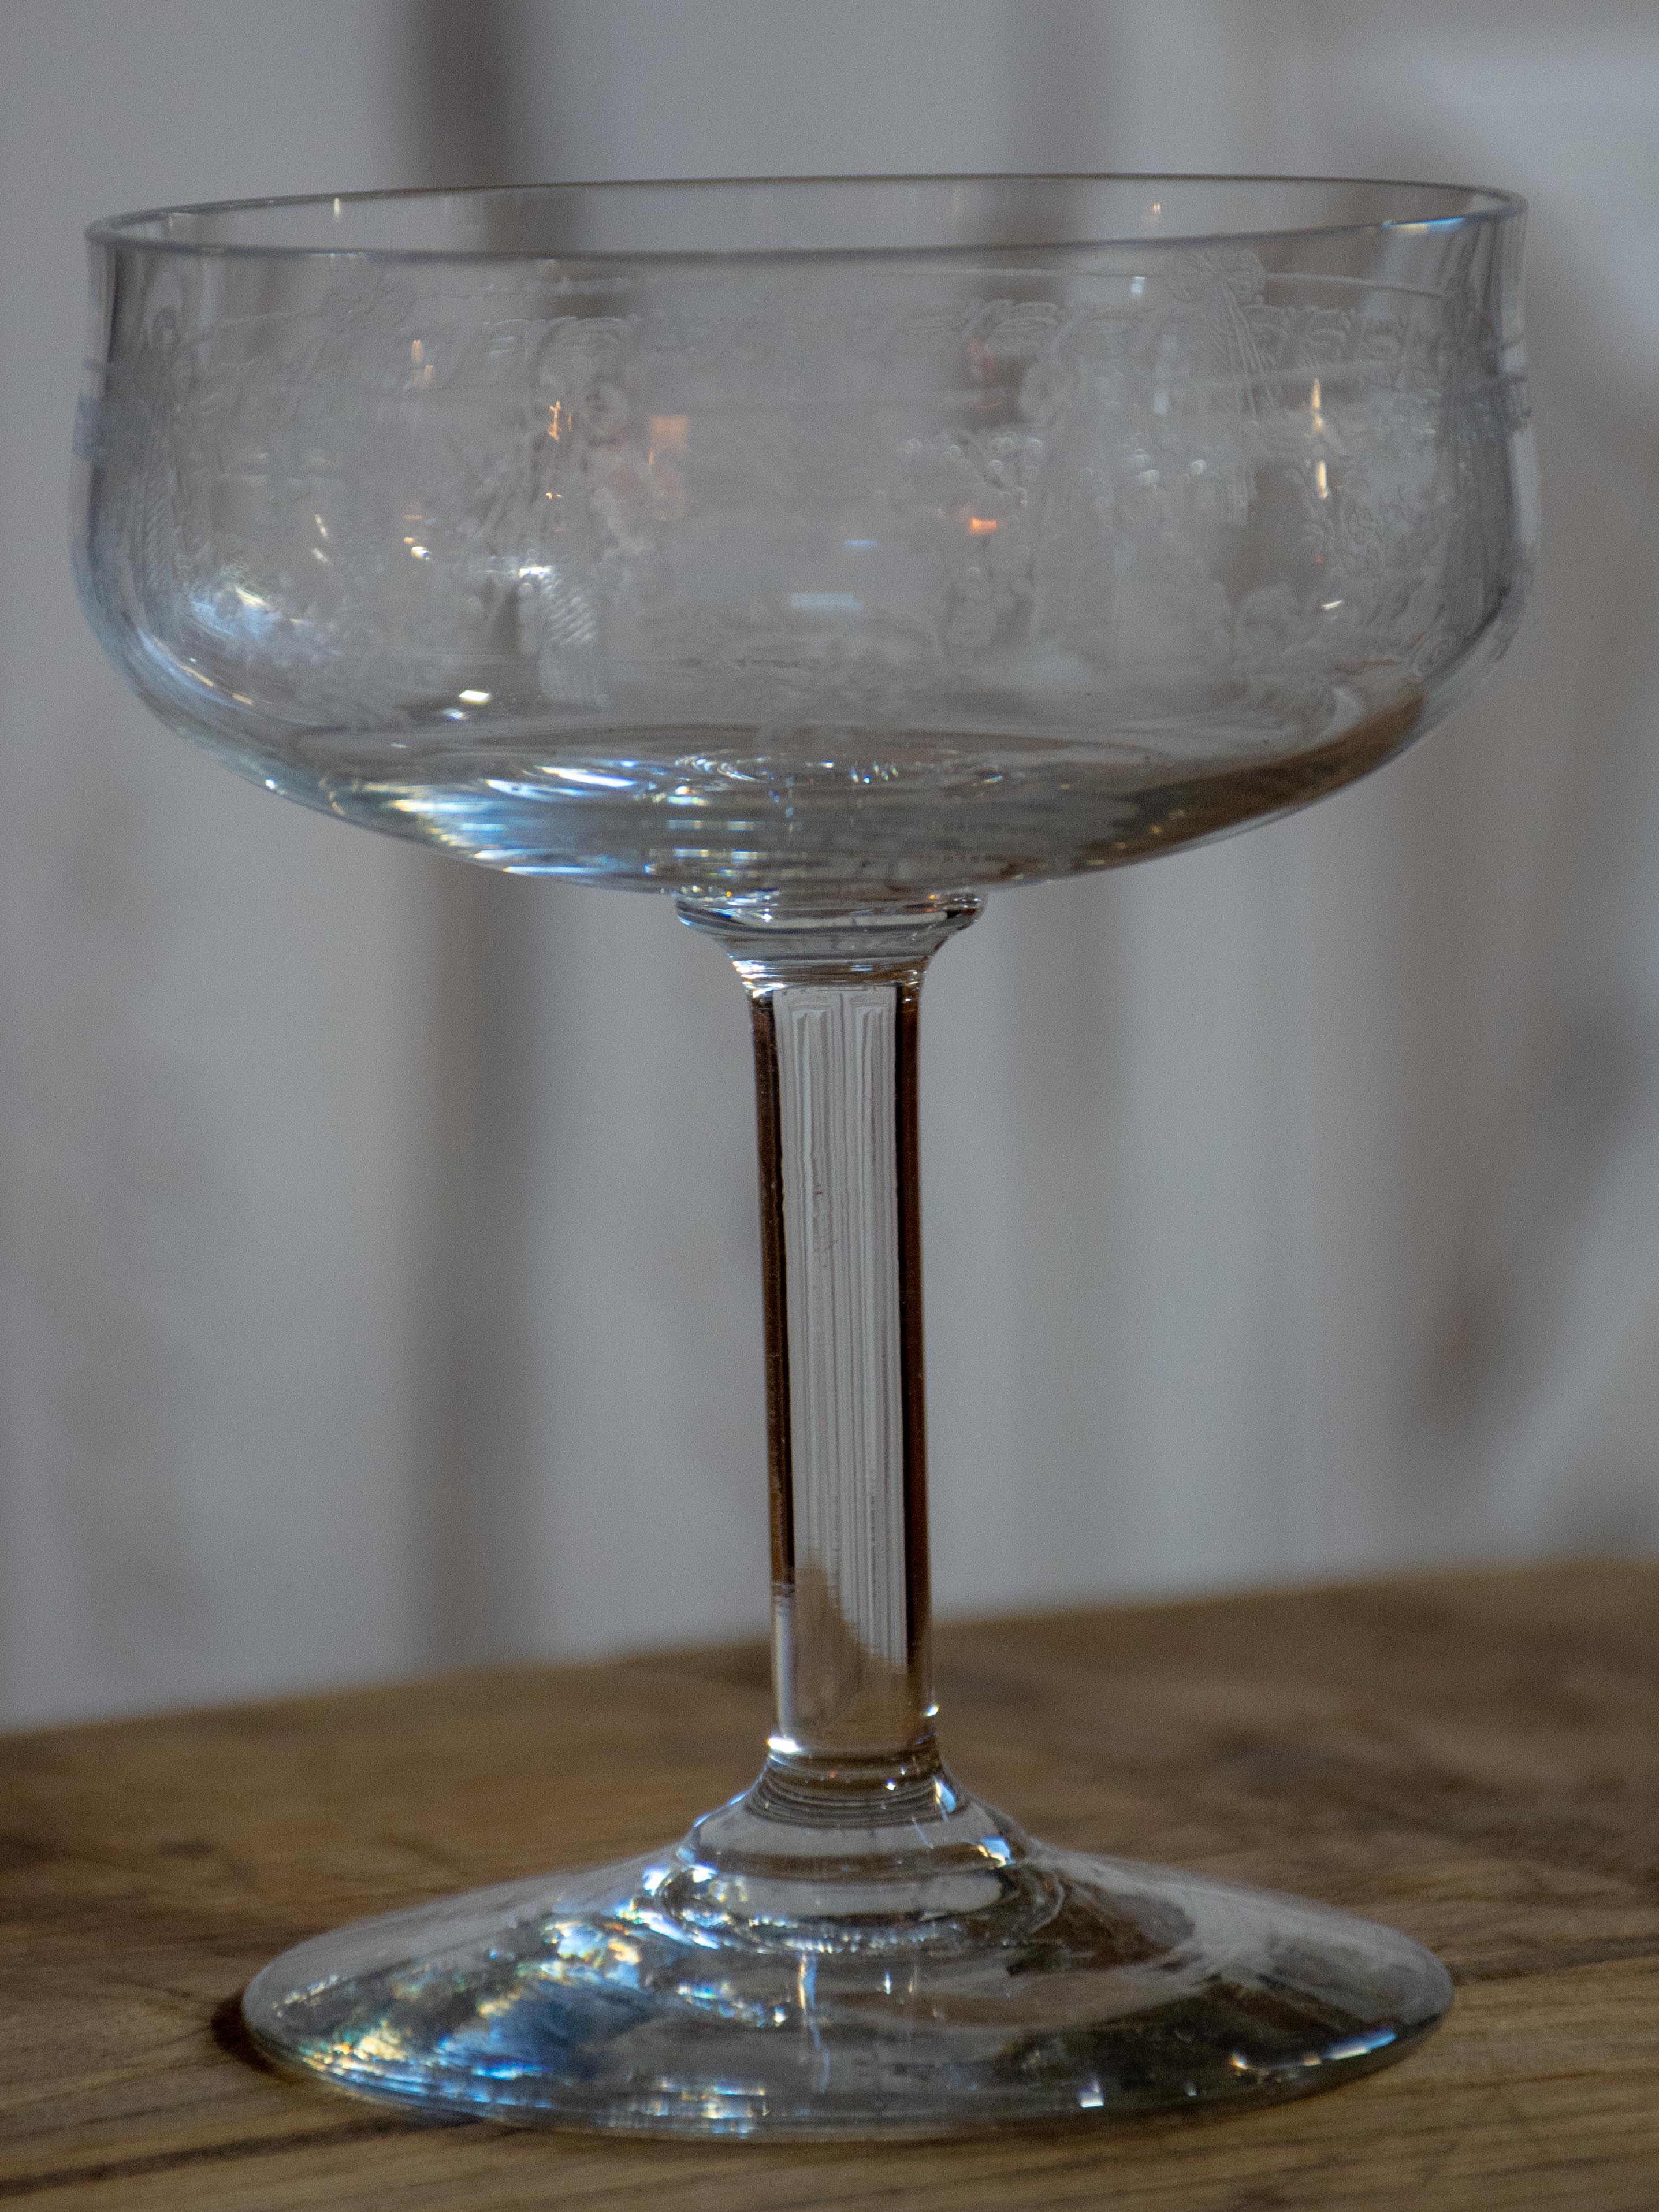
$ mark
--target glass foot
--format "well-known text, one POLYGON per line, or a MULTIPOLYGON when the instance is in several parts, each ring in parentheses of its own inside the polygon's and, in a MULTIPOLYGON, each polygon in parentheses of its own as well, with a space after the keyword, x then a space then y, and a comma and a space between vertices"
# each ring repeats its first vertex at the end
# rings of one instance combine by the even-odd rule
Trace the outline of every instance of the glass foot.
POLYGON ((532 1879, 356 1923, 296 1947, 259 1973, 243 2000, 249 2030, 267 2054, 353 2092, 409 2106, 514 2122, 701 2136, 929 2136, 1054 2119, 1255 2106, 1326 2088, 1390 2063, 1436 2026, 1451 2001, 1450 1978, 1436 1958, 1397 1932, 1316 1904, 1147 1866, 1043 1847, 935 1771, 896 1784, 857 1821, 826 1826, 822 1790, 770 1770, 747 1796, 701 1820, 678 1848, 598 1869, 532 1879))

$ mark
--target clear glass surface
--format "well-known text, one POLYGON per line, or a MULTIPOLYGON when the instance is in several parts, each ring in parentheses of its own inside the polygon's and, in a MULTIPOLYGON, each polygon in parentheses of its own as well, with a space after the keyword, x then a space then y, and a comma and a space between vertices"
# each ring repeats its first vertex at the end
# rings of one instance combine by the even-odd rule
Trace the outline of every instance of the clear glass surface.
POLYGON ((1267 2100, 1329 2085, 1399 2056, 1449 2002, 1444 1970, 1407 1938, 1320 1906, 1040 1845, 961 1789, 939 1759, 929 1668, 915 1081, 918 995, 927 960, 996 884, 1117 864, 1287 811, 1375 767, 1449 712, 1513 634, 1530 571, 1534 496, 1519 339, 1520 203, 1467 188, 1292 179, 1026 178, 625 185, 300 201, 159 212, 94 226, 89 385, 79 419, 78 574, 93 623, 134 686, 170 724, 278 793, 501 869, 663 890, 731 956, 754 1006, 766 1285, 777 1718, 759 1782, 661 1854, 397 1914, 300 1946, 250 1986, 248 2022, 274 2055, 366 2094, 528 2119, 685 2133, 912 2133, 1267 2100))

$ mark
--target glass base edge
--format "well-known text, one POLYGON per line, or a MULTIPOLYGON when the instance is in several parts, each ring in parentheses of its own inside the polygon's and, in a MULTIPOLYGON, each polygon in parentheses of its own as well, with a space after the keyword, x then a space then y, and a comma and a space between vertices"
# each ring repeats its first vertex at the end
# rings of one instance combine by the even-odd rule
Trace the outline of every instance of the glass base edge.
POLYGON ((1024 2125, 1247 2109, 1327 2090, 1395 2062, 1439 2024, 1452 1999, 1449 1975, 1433 1955, 1397 1931, 1316 1903, 1137 1863, 1029 1845, 997 1893, 879 1919, 733 1916, 726 1905, 702 1914, 672 1895, 684 1849, 472 1893, 337 1929, 284 1953, 248 1985, 242 2012, 253 2042, 275 2063, 373 2101, 441 2118, 682 2137, 832 2139, 945 2136, 1024 2125))

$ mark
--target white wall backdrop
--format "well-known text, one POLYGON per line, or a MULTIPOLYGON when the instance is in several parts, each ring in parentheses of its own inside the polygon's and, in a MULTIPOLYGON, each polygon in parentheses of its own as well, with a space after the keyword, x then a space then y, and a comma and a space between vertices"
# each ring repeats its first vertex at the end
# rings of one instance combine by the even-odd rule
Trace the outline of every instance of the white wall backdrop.
POLYGON ((79 228, 95 213, 173 198, 504 177, 1037 167, 1238 168, 1468 177, 1532 195, 1529 301, 1548 540, 1523 637, 1478 701, 1407 763, 1295 821, 1116 878, 1002 895, 928 983, 924 1097, 937 1584, 957 1611, 1659 1540, 1659 24, 1649 6, 1473 0, 13 0, 0 21, 0 1721, 140 1708, 522 1653, 596 1650, 750 1629, 763 1614, 763 1440, 746 1016, 734 981, 656 900, 494 879, 270 802, 161 732, 104 666, 71 599, 62 520, 81 321, 79 228))

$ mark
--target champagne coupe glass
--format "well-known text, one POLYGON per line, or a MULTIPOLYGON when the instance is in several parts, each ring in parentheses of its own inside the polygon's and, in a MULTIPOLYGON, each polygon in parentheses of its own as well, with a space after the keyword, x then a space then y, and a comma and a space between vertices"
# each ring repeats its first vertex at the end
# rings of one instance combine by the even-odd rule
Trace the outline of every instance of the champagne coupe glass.
POLYGON ((1520 201, 1468 188, 1321 180, 1030 177, 602 185, 271 202, 147 213, 94 226, 92 372, 79 420, 81 588, 107 651, 162 719, 274 793, 495 868, 663 891, 731 957, 753 1005, 766 1291, 776 1717, 758 1781, 658 1852, 438 1902, 315 1937, 262 1971, 244 2000, 252 2033, 276 2058, 371 2097, 516 2120, 703 2136, 928 2134, 1030 2120, 1262 2104, 1386 2064, 1435 2026, 1450 1997, 1443 1966, 1404 1936, 1312 1903, 1040 1844, 957 1783, 937 1750, 928 1652, 915 1096, 917 998, 927 960, 995 886, 1114 866, 1284 812, 1371 769, 1444 715, 1499 654, 1519 621, 1534 512, 1519 344, 1520 201))

